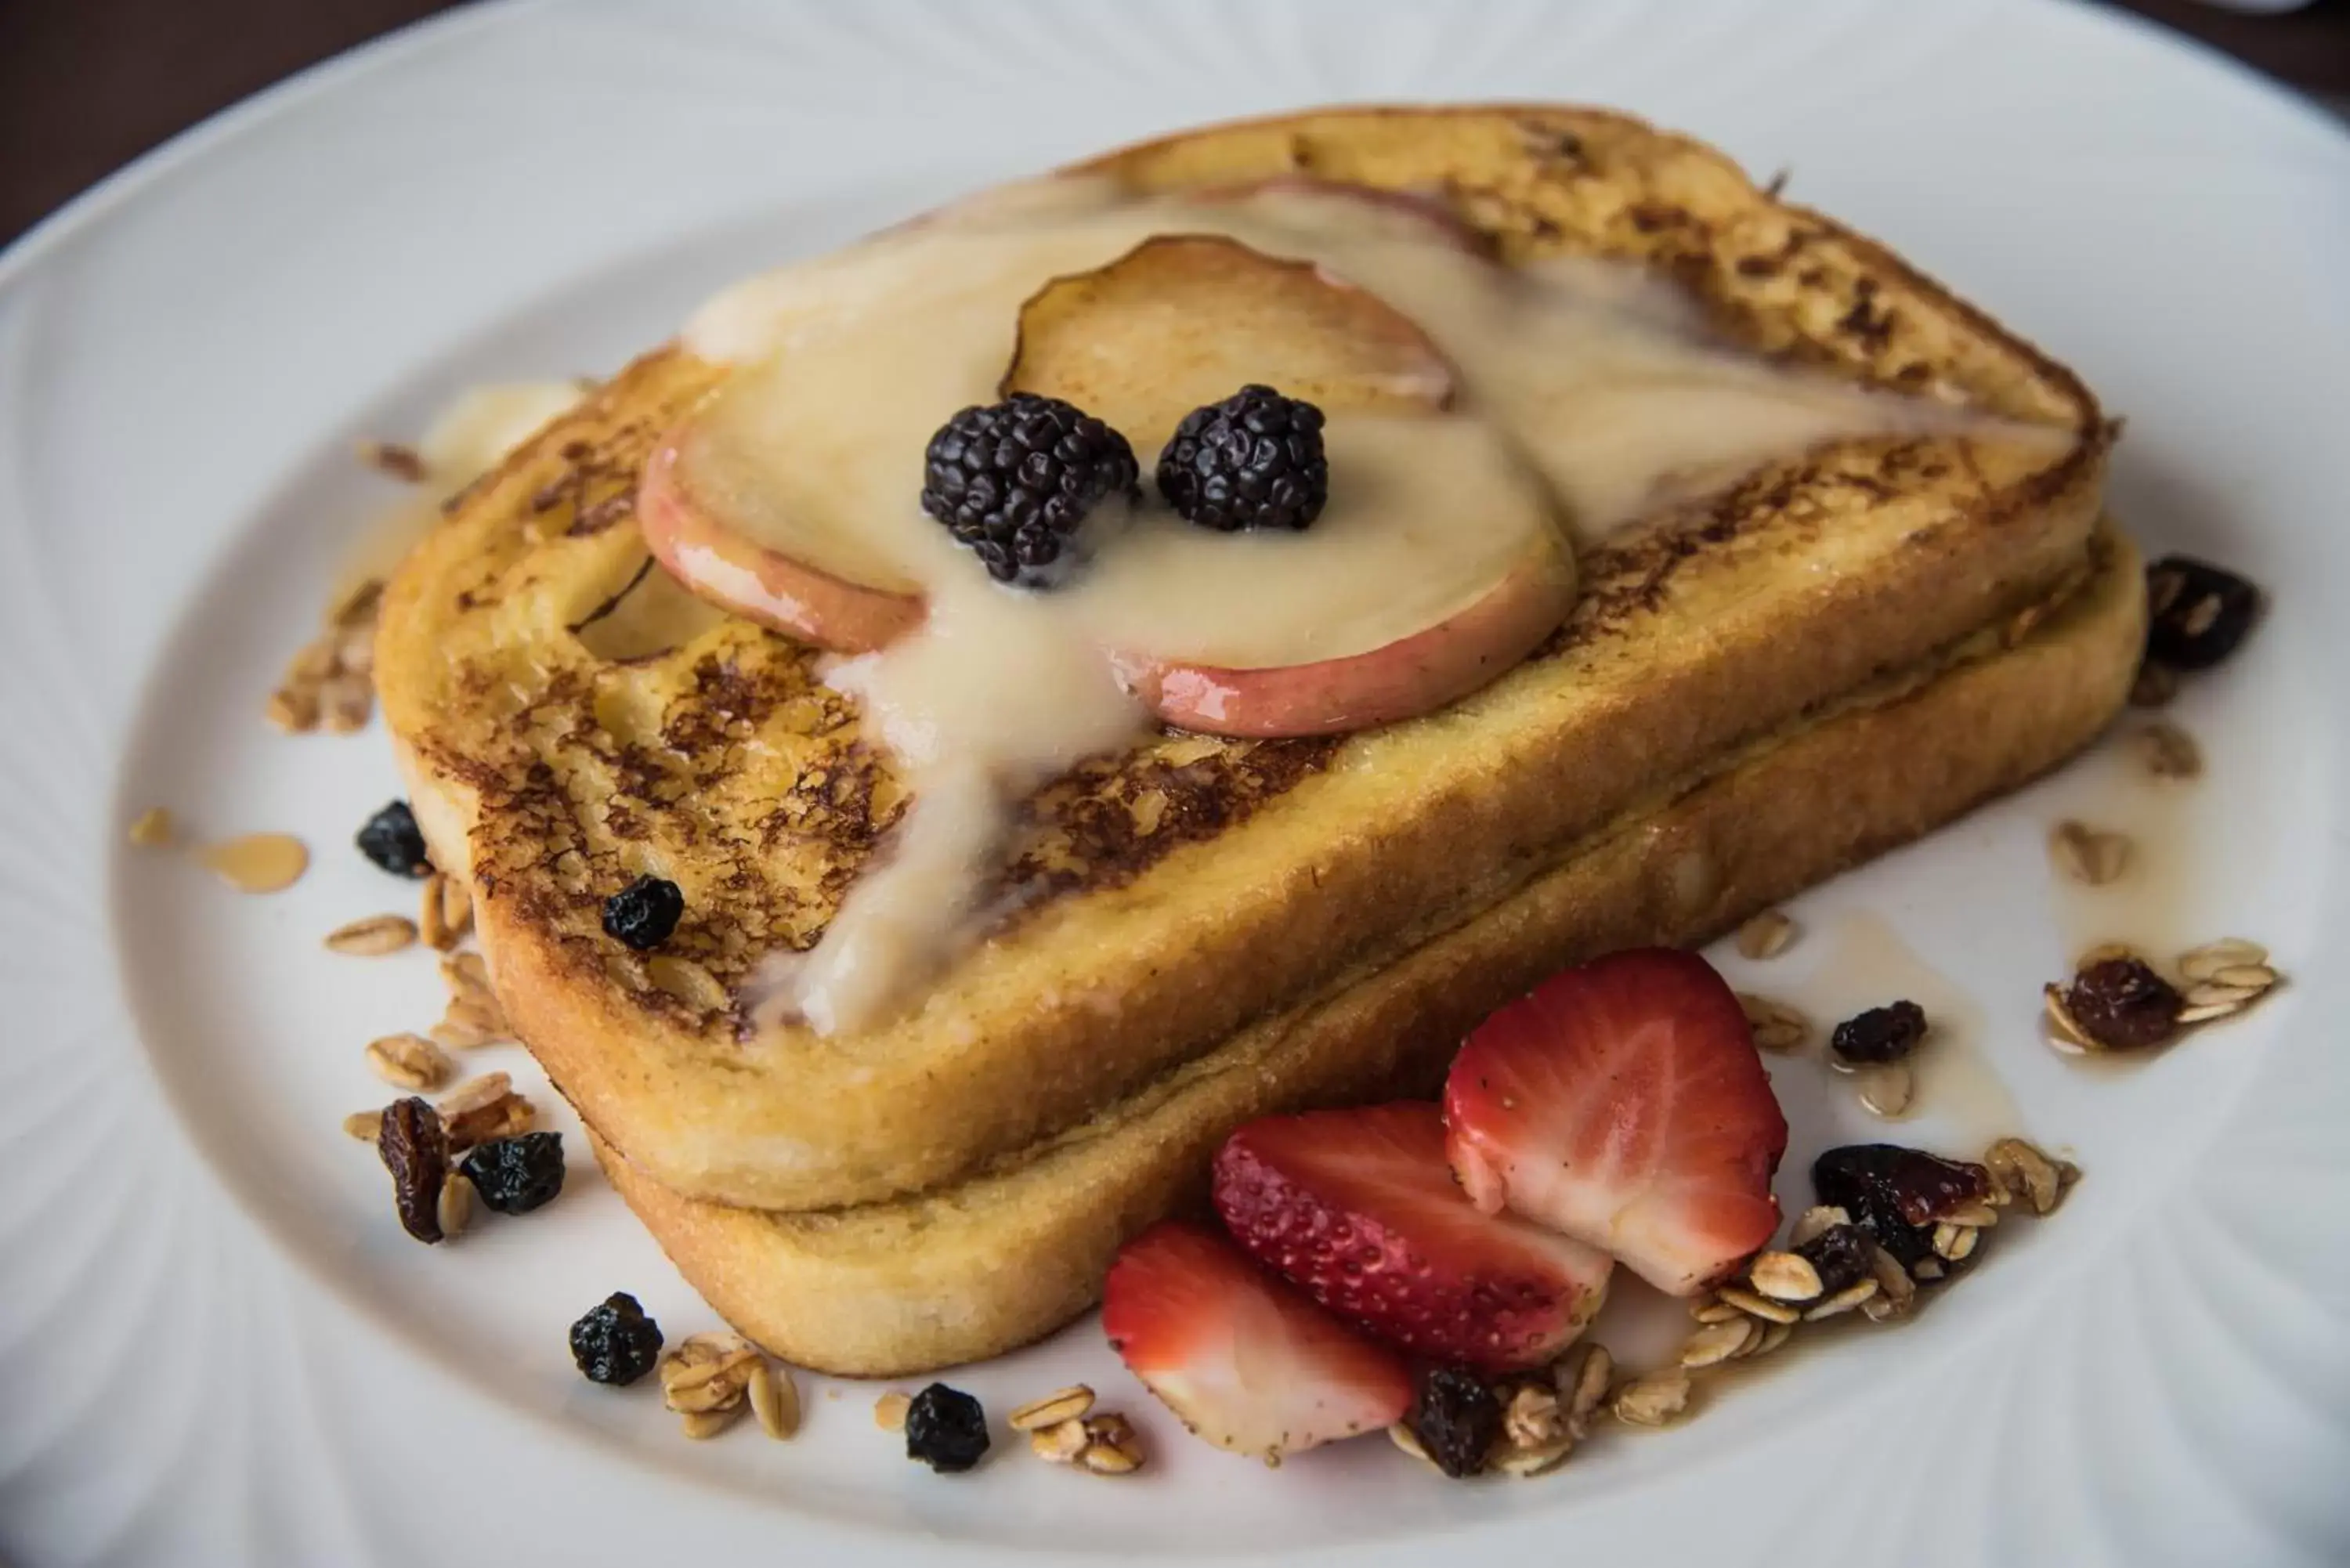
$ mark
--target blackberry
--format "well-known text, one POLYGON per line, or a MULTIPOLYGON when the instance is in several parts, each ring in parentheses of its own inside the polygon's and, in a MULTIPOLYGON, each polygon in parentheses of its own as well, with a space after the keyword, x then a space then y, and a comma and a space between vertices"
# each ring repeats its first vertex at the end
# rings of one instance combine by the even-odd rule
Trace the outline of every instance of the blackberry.
POLYGON ((1180 515, 1199 525, 1225 532, 1253 528, 1305 530, 1319 516, 1327 500, 1328 471, 1322 436, 1324 414, 1312 403, 1282 396, 1270 387, 1251 383, 1222 401, 1198 409, 1184 418, 1159 459, 1155 475, 1159 491, 1180 515))
POLYGON ((921 507, 976 554, 994 579, 1032 588, 1051 587, 1066 574, 1064 557, 1073 536, 1097 504, 1116 493, 1139 502, 1138 464, 1125 436, 1064 400, 1016 392, 994 405, 966 407, 934 433, 927 449, 921 507))
POLYGON ((2251 630, 2261 608, 2262 593, 2251 581, 2201 560, 2172 555, 2147 568, 2149 618, 2147 656, 2177 670, 2204 670, 2229 657, 2251 630))
POLYGON ((354 840, 360 852, 373 864, 391 874, 420 879, 432 871, 425 842, 408 803, 394 799, 371 816, 358 832, 354 840))
POLYGON ((1946 1160, 1921 1151, 1886 1143, 1834 1147, 1818 1156, 1811 1172, 1819 1203, 1843 1208, 1856 1226, 1907 1268, 1929 1253, 1934 1223, 1941 1217, 1962 1205, 1986 1200, 1989 1193, 1989 1172, 1981 1165, 1946 1160))
POLYGON ((1869 1009, 1839 1024, 1832 1034, 1831 1048, 1840 1058, 1855 1063, 1889 1063, 1907 1057, 1925 1036, 1928 1027, 1927 1016, 1916 1002, 1903 1000, 1883 1007, 1869 1009))
POLYGON ((606 933, 633 950, 642 951, 658 947, 672 934, 684 910, 681 890, 671 880, 642 875, 605 901, 601 921, 606 933))
POLYGON ((976 1397, 940 1383, 931 1383, 913 1397, 907 1412, 904 1431, 908 1459, 928 1463, 935 1472, 958 1473, 973 1469, 991 1444, 983 1406, 976 1397))
POLYGON ((1503 1425, 1503 1406, 1493 1390, 1473 1372, 1459 1366, 1435 1366, 1422 1372, 1409 1426, 1430 1457, 1447 1476, 1459 1479, 1481 1472, 1503 1425))
POLYGON ((569 1345, 579 1371, 592 1382, 618 1386, 631 1384, 655 1366, 664 1339, 656 1321, 646 1315, 635 1297, 625 1293, 615 1293, 574 1323, 569 1329, 569 1345))
POLYGON ((566 1169, 559 1132, 540 1131, 498 1139, 474 1147, 465 1157, 460 1168, 473 1185, 483 1203, 498 1213, 513 1215, 529 1212, 553 1199, 563 1189, 566 1169))

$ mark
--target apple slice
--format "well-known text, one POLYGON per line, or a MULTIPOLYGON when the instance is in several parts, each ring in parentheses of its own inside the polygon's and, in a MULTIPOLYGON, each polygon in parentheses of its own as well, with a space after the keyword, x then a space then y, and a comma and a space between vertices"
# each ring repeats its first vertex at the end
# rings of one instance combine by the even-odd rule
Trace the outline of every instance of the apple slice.
POLYGON ((1544 537, 1531 540, 1522 558, 1481 597, 1445 619, 1366 652, 1295 664, 1237 668, 1114 652, 1111 657, 1121 681, 1166 722, 1184 729, 1239 737, 1265 738, 1344 732, 1394 722, 1430 711, 1482 688, 1520 662, 1561 625, 1574 602, 1576 576, 1561 545, 1544 537))
MULTIPOLYGON (((1318 404, 1326 412, 1442 415, 1455 390, 1451 365, 1420 328, 1378 297, 1312 264, 1271 257, 1227 237, 1189 234, 1154 237, 1098 271, 1055 279, 1023 307, 1017 349, 1002 388, 1061 397, 1096 412, 1129 436, 1146 470, 1183 415, 1256 380, 1318 404)), ((1388 639, 1342 655, 1243 667, 1162 651, 1112 650, 1119 678, 1164 721, 1185 728, 1251 738, 1335 732, 1398 721, 1430 711, 1487 683, 1518 661, 1562 622, 1574 597, 1574 566, 1555 532, 1537 519, 1494 561, 1482 583, 1469 585, 1430 621, 1399 620, 1388 639)), ((1408 223, 1443 236, 1415 197, 1373 202, 1353 187, 1275 182, 1225 192, 1231 197, 1327 208, 1319 223, 1408 223)), ((1265 572, 1315 578, 1336 562, 1313 562, 1306 552, 1349 542, 1328 535, 1274 545, 1290 558, 1264 560, 1265 572)), ((1351 508, 1334 446, 1332 511, 1316 528, 1343 529, 1351 508)), ((1525 511, 1522 489, 1504 484, 1468 493, 1525 511)), ((1213 547, 1233 553, 1274 543, 1230 539, 1213 547)), ((1496 445, 1478 452, 1491 464, 1512 462, 1496 445)), ((1413 439, 1399 421, 1395 440, 1413 439)))
POLYGON ((725 498, 699 493, 690 477, 682 449, 702 433, 691 421, 661 442, 648 461, 640 478, 636 514, 647 545, 664 568, 695 593, 743 617, 821 648, 852 655, 878 649, 920 624, 925 610, 920 595, 858 582, 763 545, 726 520, 725 498))
POLYGON ((1147 473, 1184 415, 1258 381, 1325 410, 1439 410, 1450 405, 1456 383, 1451 365, 1421 329, 1383 300, 1310 262, 1276 258, 1222 234, 1168 234, 1146 240, 1105 267, 1053 279, 1021 308, 1014 354, 999 389, 1062 398, 1125 433, 1147 473))

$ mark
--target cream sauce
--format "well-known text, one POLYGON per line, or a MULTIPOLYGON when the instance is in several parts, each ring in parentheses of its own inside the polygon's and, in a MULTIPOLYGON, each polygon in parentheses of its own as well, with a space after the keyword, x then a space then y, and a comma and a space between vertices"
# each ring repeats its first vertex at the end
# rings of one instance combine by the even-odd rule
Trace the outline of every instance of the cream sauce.
MULTIPOLYGON (((1572 581, 1572 552, 1674 499, 1836 437, 1989 428, 1978 416, 1775 366, 1707 341, 1693 303, 1638 269, 1586 261, 1497 268, 1436 221, 1386 203, 1292 189, 1231 200, 1125 199, 1102 183, 1065 180, 1013 187, 827 256, 744 281, 703 306, 682 333, 691 352, 741 368, 692 421, 679 454, 696 493, 753 541, 848 581, 925 597, 930 618, 920 630, 837 674, 901 763, 917 805, 811 953, 775 961, 768 1017, 797 1015, 823 1033, 863 1032, 885 1022, 972 936, 973 898, 1022 795, 1083 757, 1131 741, 1148 716, 1119 691, 1104 648, 1195 665, 1288 667, 1385 649, 1472 604, 1517 563, 1572 581), (1051 279, 1099 267, 1162 234, 1225 234, 1270 255, 1305 260, 1380 297, 1425 332, 1456 368, 1459 392, 1449 411, 1330 414, 1330 504, 1304 535, 1215 535, 1186 525, 1158 504, 1103 505, 1087 527, 1091 566, 1063 591, 1039 596, 1000 590, 918 505, 924 448, 956 409, 993 400, 1013 355, 1021 305, 1051 279)), ((1128 430, 1148 489, 1163 430, 1128 430)))

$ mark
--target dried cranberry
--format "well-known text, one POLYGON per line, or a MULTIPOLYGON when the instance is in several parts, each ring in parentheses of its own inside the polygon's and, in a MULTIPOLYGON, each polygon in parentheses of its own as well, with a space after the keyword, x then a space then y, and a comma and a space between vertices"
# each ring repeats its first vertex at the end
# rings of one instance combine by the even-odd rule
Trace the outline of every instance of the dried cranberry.
POLYGON ((1921 1151, 1886 1143, 1832 1147, 1815 1159, 1811 1175, 1820 1203, 1843 1208, 1859 1228, 1906 1267, 1929 1253, 1933 1222, 1963 1204, 1983 1201, 1989 1192, 1988 1171, 1981 1165, 1946 1160, 1921 1151))
POLYGON ((448 1139, 437 1112, 428 1101, 411 1096, 384 1108, 378 1137, 379 1156, 393 1178, 396 1205, 402 1225, 411 1236, 430 1245, 444 1239, 438 1210, 440 1193, 448 1171, 448 1139))
POLYGON ((1831 1040, 1831 1049, 1840 1057, 1854 1063, 1890 1063, 1908 1056, 1924 1037, 1929 1024, 1923 1010, 1914 1002, 1904 1000, 1864 1012, 1836 1026, 1831 1040))
POLYGON ((2199 670, 2218 663, 2233 652, 2251 628, 2261 607, 2261 591, 2247 579, 2201 560, 2172 555, 2147 568, 2149 612, 2147 654, 2149 659, 2178 670, 2199 670))
POLYGON ((1871 1244, 1867 1237, 1855 1223, 1832 1226, 1794 1250, 1812 1264, 1822 1282, 1822 1296, 1832 1296, 1870 1276, 1873 1272, 1871 1244))
POLYGON ((2177 1017, 2184 1003, 2179 992, 2143 961, 2132 957, 2107 958, 2083 967, 2064 992, 2063 1003, 2073 1021, 2097 1046, 2122 1050, 2144 1048, 2161 1044, 2177 1033, 2177 1017))
POLYGON ((1493 1390, 1473 1372, 1461 1366, 1436 1366, 1423 1371, 1409 1424, 1428 1455, 1446 1475, 1458 1479, 1481 1472, 1503 1425, 1503 1406, 1493 1390))

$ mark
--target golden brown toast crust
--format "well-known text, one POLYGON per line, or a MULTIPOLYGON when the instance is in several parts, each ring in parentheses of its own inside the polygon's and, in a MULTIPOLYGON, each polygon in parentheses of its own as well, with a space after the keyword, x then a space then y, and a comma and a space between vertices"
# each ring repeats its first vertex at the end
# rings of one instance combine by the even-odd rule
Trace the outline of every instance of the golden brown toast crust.
POLYGON ((2117 539, 2084 590, 2011 649, 1967 662, 1921 686, 1877 690, 1874 703, 1794 731, 1682 795, 1620 819, 1515 896, 1388 966, 1252 1029, 1025 1164, 930 1196, 820 1214, 772 1215, 681 1199, 598 1144, 607 1173, 689 1279, 730 1323, 793 1363, 855 1376, 900 1376, 997 1354, 1050 1332, 1091 1304, 1114 1250, 1144 1224, 1196 1196, 1211 1151, 1231 1127, 1257 1115, 1429 1089, 1464 1035, 1492 1007, 1564 965, 1619 946, 1701 940, 1835 872, 1907 841, 2054 765, 2093 735, 2120 702, 2135 671, 2145 627, 2137 554, 2117 539))
POLYGON ((629 496, 646 452, 721 374, 674 349, 649 355, 478 486, 401 571, 387 597, 378 680, 438 859, 472 867, 484 948, 524 1037, 581 1110, 642 1168, 688 1193, 776 1209, 865 1202, 947 1181, 1086 1118, 1346 971, 1392 956, 1419 931, 1498 902, 1640 794, 1887 670, 1918 666, 1981 626, 2039 600, 2080 564, 2099 503, 2106 427, 2078 381, 1877 247, 1757 192, 1720 155, 1617 116, 1573 109, 1342 110, 1170 138, 1095 165, 1141 186, 1228 182, 1295 169, 1391 187, 1440 191, 1509 257, 1575 251, 1644 260, 1688 284, 1731 330, 1762 348, 1895 385, 1944 387, 1992 411, 2067 426, 2078 438, 2057 456, 1948 439, 1849 442, 1783 464, 1586 556, 1586 595, 1553 644, 1492 688, 1435 716, 1339 741, 1242 742, 1172 734, 1086 768, 1036 797, 997 892, 1001 924, 905 1021, 861 1040, 739 1039, 724 998, 770 947, 810 945, 904 801, 887 763, 860 742, 851 706, 818 683, 809 650, 733 619, 666 653, 621 663, 599 658, 572 630, 643 566, 629 496), (644 870, 678 880, 688 901, 679 935, 651 961, 619 950, 598 927, 602 898, 644 870))

